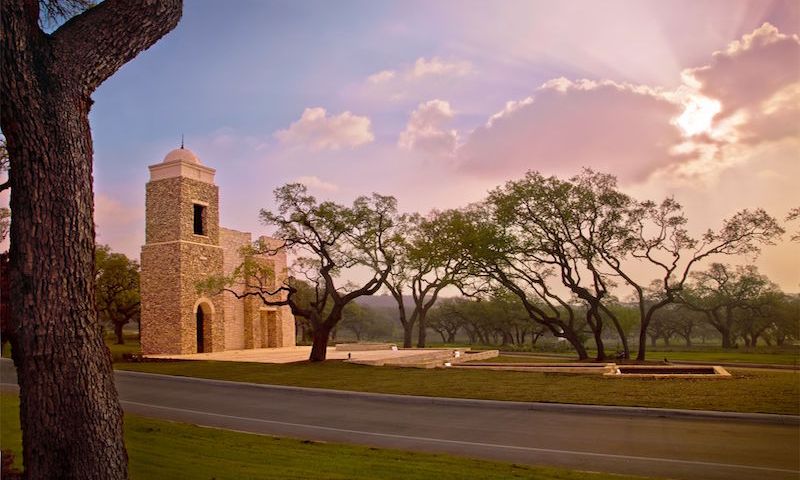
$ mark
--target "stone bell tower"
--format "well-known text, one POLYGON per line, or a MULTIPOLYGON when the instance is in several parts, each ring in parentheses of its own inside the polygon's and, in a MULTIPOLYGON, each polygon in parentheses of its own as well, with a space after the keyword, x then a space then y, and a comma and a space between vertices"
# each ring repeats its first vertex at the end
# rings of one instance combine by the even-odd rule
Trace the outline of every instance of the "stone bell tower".
POLYGON ((211 296, 197 292, 196 283, 211 275, 221 275, 223 271, 223 253, 219 240, 219 193, 214 181, 215 170, 202 165, 195 154, 182 146, 167 154, 162 163, 149 166, 150 180, 146 186, 146 239, 141 255, 141 345, 143 354, 186 354, 224 350, 223 294, 211 296))

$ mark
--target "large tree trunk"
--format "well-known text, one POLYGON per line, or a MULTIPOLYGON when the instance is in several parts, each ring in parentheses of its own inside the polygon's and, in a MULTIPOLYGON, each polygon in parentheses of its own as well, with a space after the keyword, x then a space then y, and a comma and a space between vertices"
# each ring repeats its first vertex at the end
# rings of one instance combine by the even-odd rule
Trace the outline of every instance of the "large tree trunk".
POLYGON ((602 338, 602 334, 599 330, 594 332, 594 337, 597 350, 596 360, 601 361, 606 359, 605 349, 604 344, 602 338))
POLYGON ((621 341, 623 349, 623 358, 627 360, 630 358, 630 351, 627 336, 622 327, 619 321, 613 313, 607 309, 603 307, 605 311, 612 321, 617 331, 617 333, 621 341))
POLYGON ((327 327, 324 323, 313 330, 313 339, 312 348, 309 360, 313 362, 323 361, 326 360, 327 348, 331 331, 331 327, 327 327))
POLYGON ((11 311, 19 326, 15 358, 20 388, 20 406, 25 474, 27 478, 126 479, 127 459, 123 438, 122 412, 113 380, 111 357, 103 340, 95 309, 93 192, 92 187, 92 144, 88 118, 92 92, 103 80, 174 27, 181 15, 181 0, 152 2, 143 4, 109 0, 66 22, 50 37, 38 28, 38 1, 6 0, 0 3, 2 10, 2 75, 2 129, 7 138, 11 164, 11 208, 13 212, 10 235, 11 311))
POLYGON ((93 199, 91 165, 92 151, 88 117, 90 100, 52 87, 47 93, 29 97, 26 103, 31 112, 29 118, 17 117, 18 122, 4 122, 3 129, 7 134, 12 166, 11 208, 14 213, 11 229, 11 273, 13 317, 19 319, 19 361, 17 365, 20 393, 24 461, 27 478, 126 478, 127 457, 122 436, 122 414, 113 380, 111 361, 95 311, 93 199))
POLYGON ((128 322, 114 322, 114 330, 116 338, 116 344, 119 345, 124 345, 124 338, 123 329, 124 325, 128 322))
POLYGON ((597 350, 596 360, 601 361, 606 359, 604 344, 602 338, 602 321, 595 307, 587 313, 587 324, 591 327, 597 350), (594 322, 590 319, 594 318, 594 322))
POLYGON ((413 324, 410 322, 402 324, 404 332, 403 348, 411 348, 413 344, 413 324))
POLYGON ((579 360, 584 360, 588 359, 588 354, 585 347, 576 335, 569 329, 564 329, 563 338, 567 339, 575 350, 579 357, 579 360))
POLYGON ((420 311, 417 318, 418 328, 418 337, 417 348, 426 348, 426 335, 427 331, 426 322, 426 318, 425 312, 420 311))
POLYGON ((648 322, 644 322, 640 328, 638 342, 637 361, 643 361, 646 359, 647 339, 648 338, 647 331, 647 326, 646 326, 648 322))
POLYGON ((721 328, 719 329, 722 339, 722 348, 733 348, 733 344, 732 337, 730 330, 726 328, 721 328))
POLYGON ((407 319, 402 297, 402 293, 395 296, 395 297, 398 302, 399 317, 402 325, 404 334, 403 343, 403 348, 411 348, 413 343, 413 327, 416 319, 407 319))

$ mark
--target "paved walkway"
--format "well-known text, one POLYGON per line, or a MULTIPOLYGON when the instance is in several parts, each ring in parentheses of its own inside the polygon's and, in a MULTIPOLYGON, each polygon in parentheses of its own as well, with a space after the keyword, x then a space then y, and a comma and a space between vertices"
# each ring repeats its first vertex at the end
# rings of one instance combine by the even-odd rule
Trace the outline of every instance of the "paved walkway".
MULTIPOLYGON (((179 355, 148 355, 147 358, 156 358, 190 360, 204 360, 267 363, 290 363, 308 360, 311 350, 310 346, 233 350, 219 352, 179 355)), ((380 360, 401 358, 432 351, 429 349, 410 349, 359 351, 350 352, 344 351, 338 351, 330 346, 327 350, 327 360, 341 360, 348 359, 348 353, 352 355, 351 359, 364 360, 380 360)))

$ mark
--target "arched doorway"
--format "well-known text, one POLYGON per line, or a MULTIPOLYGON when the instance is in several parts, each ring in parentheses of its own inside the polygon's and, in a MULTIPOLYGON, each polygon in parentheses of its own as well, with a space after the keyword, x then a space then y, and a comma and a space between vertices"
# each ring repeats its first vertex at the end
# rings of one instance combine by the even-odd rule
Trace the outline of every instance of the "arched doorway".
POLYGON ((195 306, 195 314, 196 352, 199 353, 211 352, 213 350, 212 343, 212 328, 214 320, 214 306, 206 299, 200 299, 195 306))
POLYGON ((205 338, 204 334, 205 324, 205 318, 202 306, 198 306, 196 313, 196 349, 197 353, 204 353, 205 349, 205 338))

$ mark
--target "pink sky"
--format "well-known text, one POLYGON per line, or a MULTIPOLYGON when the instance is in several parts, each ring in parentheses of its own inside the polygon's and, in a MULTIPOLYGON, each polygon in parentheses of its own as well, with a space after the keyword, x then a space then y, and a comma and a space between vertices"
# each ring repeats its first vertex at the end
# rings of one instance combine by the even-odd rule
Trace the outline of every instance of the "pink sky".
MULTIPOLYGON (((638 198, 659 199, 671 194, 684 205, 694 232, 720 226, 722 219, 740 209, 762 207, 781 220, 792 207, 800 206, 800 23, 800 1, 526 1, 476 2, 470 1, 344 3, 334 11, 301 2, 290 7, 264 2, 249 12, 222 10, 213 2, 188 2, 182 24, 166 39, 127 66, 99 90, 93 113, 99 241, 137 258, 144 236, 144 188, 148 165, 160 161, 186 131, 188 145, 204 163, 217 169, 223 226, 266 234, 257 217, 258 209, 273 206, 272 189, 288 181, 303 181, 318 196, 344 202, 373 191, 396 196, 404 212, 457 207, 481 199, 486 191, 531 169, 567 177, 586 167, 618 175, 622 189, 638 198), (207 36, 209 22, 231 15, 212 39, 207 36)), ((786 291, 800 291, 800 244, 788 242, 788 234, 779 245, 767 247, 755 263, 786 291)))

